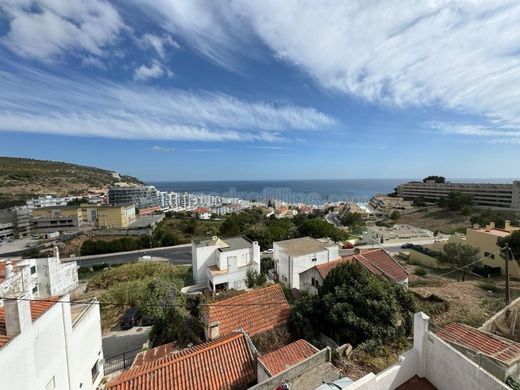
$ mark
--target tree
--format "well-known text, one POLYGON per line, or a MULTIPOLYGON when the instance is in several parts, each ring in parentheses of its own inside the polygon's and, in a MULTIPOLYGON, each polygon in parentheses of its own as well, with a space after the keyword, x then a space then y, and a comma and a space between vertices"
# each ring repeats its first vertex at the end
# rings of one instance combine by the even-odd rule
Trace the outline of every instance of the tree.
POLYGON ((241 234, 241 228, 237 220, 235 215, 230 216, 224 220, 219 229, 220 234, 223 236, 236 236, 241 234))
POLYGON ((439 199, 438 203, 440 207, 447 208, 453 211, 458 211, 463 209, 466 207, 471 207, 473 204, 473 197, 471 194, 467 194, 459 191, 450 191, 447 196, 439 199))
POLYGON ((264 273, 260 273, 255 269, 249 269, 246 271, 246 275, 244 281, 246 285, 247 288, 252 288, 264 285, 267 281, 267 277, 264 273))
POLYGON ((355 226, 359 226, 364 225, 364 221, 362 216, 361 213, 354 212, 350 213, 350 212, 343 216, 341 220, 342 224, 351 228, 355 226))
POLYGON ((261 271, 260 272, 264 274, 267 274, 270 269, 274 269, 274 261, 272 257, 265 257, 260 259, 261 263, 260 262, 261 267, 261 271))
POLYGON ((416 305, 413 296, 399 285, 391 283, 385 279, 369 273, 364 267, 356 262, 341 264, 334 268, 325 279, 318 296, 305 296, 294 304, 291 313, 291 319, 289 323, 299 336, 309 339, 316 338, 321 331, 340 343, 347 342, 356 345, 369 340, 379 343, 385 342, 410 333, 412 328, 413 315, 416 310, 416 305))
POLYGON ((426 203, 424 198, 420 196, 421 197, 414 198, 412 204, 413 206, 418 207, 422 207, 426 206, 426 203))
POLYGON ((456 242, 448 242, 444 246, 439 260, 444 263, 452 264, 454 267, 461 268, 462 274, 462 281, 464 281, 466 272, 469 268, 477 263, 479 258, 479 249, 470 245, 465 244, 456 242))
POLYGON ((401 216, 401 213, 397 210, 393 210, 390 216, 390 217, 393 221, 397 221, 401 216))
POLYGON ((508 244, 512 251, 513 256, 515 260, 520 261, 520 230, 514 230, 509 236, 503 237, 498 238, 497 243, 498 246, 502 248, 504 247, 506 243, 508 244))
POLYGON ((424 184, 425 183, 432 180, 436 183, 445 183, 445 177, 441 176, 433 175, 431 175, 423 179, 424 184))
POLYGON ((298 228, 300 235, 305 236, 310 236, 316 238, 328 237, 336 241, 342 240, 346 238, 347 234, 339 229, 335 228, 333 225, 322 219, 309 219, 302 224, 298 228))

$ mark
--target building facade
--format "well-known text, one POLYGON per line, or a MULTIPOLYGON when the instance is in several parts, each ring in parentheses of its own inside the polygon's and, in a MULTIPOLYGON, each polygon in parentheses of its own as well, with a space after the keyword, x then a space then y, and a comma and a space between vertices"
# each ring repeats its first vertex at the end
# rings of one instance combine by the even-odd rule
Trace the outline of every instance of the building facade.
POLYGON ((252 241, 245 237, 233 237, 221 239, 216 236, 209 240, 192 241, 192 265, 194 281, 197 284, 206 284, 210 290, 214 292, 221 290, 235 289, 240 290, 246 288, 244 281, 248 270, 253 270, 260 271, 260 248, 258 242, 252 241))
POLYGON ((335 243, 327 239, 317 239, 309 237, 304 237, 295 239, 276 242, 273 243, 273 256, 276 274, 281 282, 288 287, 300 289, 300 281, 299 277, 300 273, 309 269, 319 264, 322 264, 339 259, 339 246, 335 243))
POLYGON ((26 207, 15 207, 10 209, 0 210, 0 240, 28 237, 30 234, 30 223, 31 211, 26 207))
POLYGON ((0 308, 0 372, 5 373, 0 381, 7 388, 21 390, 43 389, 48 390, 73 389, 93 390, 98 388, 104 375, 100 316, 99 305, 95 301, 82 305, 71 305, 68 293, 61 298, 55 297, 42 301, 29 301, 25 299, 11 299, 5 302, 4 308, 0 308))
POLYGON ((368 244, 378 244, 382 245, 387 244, 412 243, 431 243, 435 238, 434 233, 426 229, 417 228, 411 225, 397 224, 392 227, 378 226, 367 226, 365 231, 363 233, 363 241, 368 244))
POLYGON ((138 208, 142 208, 154 206, 158 206, 160 203, 160 197, 156 188, 152 186, 126 185, 120 185, 108 188, 108 204, 121 205, 133 204, 138 208))
POLYGON ((475 206, 484 208, 520 210, 520 181, 514 181, 510 184, 472 183, 436 183, 432 181, 424 182, 411 182, 397 186, 397 194, 406 199, 422 198, 427 201, 435 202, 444 197, 448 196, 449 193, 455 191, 472 195, 475 206))
POLYGON ((13 259, 4 259, 0 260, 0 296, 16 294, 29 298, 45 298, 53 296, 66 294, 78 286, 78 281, 77 263, 75 261, 63 262, 60 259, 58 250, 55 248, 53 257, 26 259, 17 258, 13 259))

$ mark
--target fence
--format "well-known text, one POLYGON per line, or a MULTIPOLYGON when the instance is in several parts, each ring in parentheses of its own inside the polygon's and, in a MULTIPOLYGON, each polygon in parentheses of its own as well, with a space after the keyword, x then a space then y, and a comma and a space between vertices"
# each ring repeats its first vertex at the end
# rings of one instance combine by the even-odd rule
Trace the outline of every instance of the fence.
POLYGON ((105 359, 104 370, 105 374, 113 373, 127 368, 131 366, 137 354, 142 351, 142 348, 139 348, 127 351, 122 353, 105 359))

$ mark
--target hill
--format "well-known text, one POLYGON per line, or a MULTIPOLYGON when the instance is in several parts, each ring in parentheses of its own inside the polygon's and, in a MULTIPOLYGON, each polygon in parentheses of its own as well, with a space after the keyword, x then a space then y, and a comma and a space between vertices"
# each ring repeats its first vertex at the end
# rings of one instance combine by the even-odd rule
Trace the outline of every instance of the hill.
POLYGON ((26 199, 45 194, 66 195, 66 194, 81 195, 89 191, 103 189, 119 181, 143 184, 138 178, 122 175, 118 176, 111 171, 98 168, 62 162, 8 157, 0 157, 0 208, 8 207, 12 205, 23 203, 26 199))

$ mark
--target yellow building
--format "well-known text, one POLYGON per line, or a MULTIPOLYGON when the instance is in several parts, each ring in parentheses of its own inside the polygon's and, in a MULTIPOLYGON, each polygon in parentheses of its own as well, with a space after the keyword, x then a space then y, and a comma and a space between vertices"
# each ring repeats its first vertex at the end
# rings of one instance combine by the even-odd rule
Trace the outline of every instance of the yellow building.
MULTIPOLYGON (((479 248, 481 257, 486 258, 481 263, 494 267, 501 267, 502 273, 504 273, 505 267, 505 261, 500 254, 500 249, 497 243, 497 239, 501 237, 506 237, 519 228, 510 226, 510 221, 506 221, 505 226, 503 229, 496 228, 494 222, 492 222, 484 228, 474 229, 467 229, 466 236, 466 244, 479 248)), ((509 265, 510 275, 511 277, 520 278, 520 267, 516 261, 511 261, 509 265)))
POLYGON ((82 204, 82 205, 47 207, 38 208, 33 210, 33 220, 44 219, 54 219, 59 220, 65 217, 77 221, 76 226, 93 226, 103 228, 127 228, 136 218, 135 205, 118 206, 99 204, 82 204))

